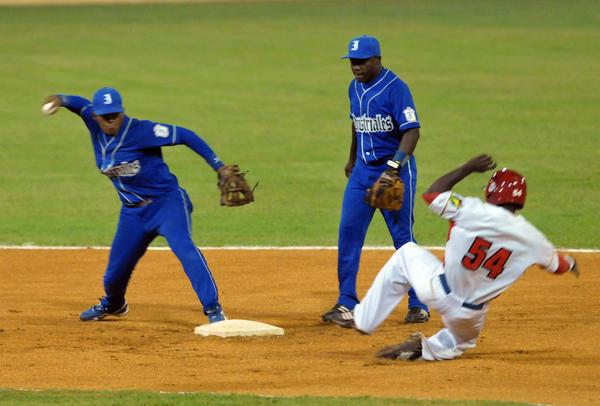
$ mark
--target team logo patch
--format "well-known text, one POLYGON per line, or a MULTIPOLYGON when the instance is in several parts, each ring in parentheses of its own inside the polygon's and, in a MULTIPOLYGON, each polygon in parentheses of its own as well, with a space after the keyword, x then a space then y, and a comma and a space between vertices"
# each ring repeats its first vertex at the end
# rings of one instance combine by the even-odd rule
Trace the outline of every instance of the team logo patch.
POLYGON ((120 176, 127 177, 131 177, 136 175, 141 171, 141 166, 139 160, 136 160, 132 162, 123 162, 120 164, 102 171, 103 174, 112 179, 120 176))
POLYGON ((407 122, 416 122, 417 120, 416 113, 414 109, 410 107, 406 107, 403 111, 403 113, 407 122))
POLYGON ((157 124, 153 127, 153 131, 156 137, 166 138, 169 137, 169 128, 163 125, 157 124))
POLYGON ((493 192, 496 188, 496 183, 493 181, 491 181, 488 187, 488 192, 493 192))
POLYGON ((461 206, 462 202, 462 200, 456 196, 455 195, 451 195, 450 198, 450 203, 457 208, 458 208, 461 206))

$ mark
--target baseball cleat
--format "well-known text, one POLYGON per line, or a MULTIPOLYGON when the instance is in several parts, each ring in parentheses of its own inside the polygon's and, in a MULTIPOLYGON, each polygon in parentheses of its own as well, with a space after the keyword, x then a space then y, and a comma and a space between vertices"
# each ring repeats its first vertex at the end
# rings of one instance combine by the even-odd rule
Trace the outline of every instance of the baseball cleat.
POLYGON ((410 307, 403 323, 409 324, 414 323, 423 323, 428 321, 430 317, 430 313, 426 310, 420 307, 410 307))
POLYGON ((100 303, 96 305, 81 313, 80 318, 81 321, 98 321, 103 319, 108 316, 121 317, 127 315, 129 310, 128 305, 126 301, 120 307, 116 308, 110 306, 106 297, 104 296, 99 299, 100 303))
POLYGON ((340 306, 336 312, 332 312, 329 318, 329 322, 333 323, 341 327, 348 328, 355 328, 354 318, 353 315, 353 311, 349 310, 344 306, 340 306))
POLYGON ((322 315, 322 320, 325 322, 333 322, 332 318, 337 315, 341 313, 351 312, 351 310, 345 306, 340 304, 336 304, 334 307, 322 315))
POLYGON ((208 322, 211 323, 216 323, 222 321, 227 320, 227 318, 220 305, 217 305, 205 311, 208 318, 208 322))
POLYGON ((415 361, 422 357, 422 339, 426 339, 422 333, 414 333, 405 342, 395 345, 387 346, 381 349, 376 353, 376 357, 381 358, 385 358, 395 360, 400 360, 415 361))

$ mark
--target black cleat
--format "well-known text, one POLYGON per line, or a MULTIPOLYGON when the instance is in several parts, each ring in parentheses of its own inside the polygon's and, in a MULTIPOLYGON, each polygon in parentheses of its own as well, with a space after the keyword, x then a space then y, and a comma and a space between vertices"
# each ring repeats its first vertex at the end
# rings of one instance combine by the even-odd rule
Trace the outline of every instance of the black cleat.
POLYGON ((422 356, 422 341, 425 337, 420 333, 414 333, 405 342, 395 345, 387 346, 381 349, 376 353, 376 357, 397 360, 401 360, 414 361, 420 359, 422 356))
POLYGON ((403 323, 409 324, 414 323, 424 323, 428 321, 430 317, 430 313, 426 310, 420 307, 410 307, 403 323))
POLYGON ((336 304, 333 308, 322 315, 322 320, 325 322, 334 322, 333 319, 342 320, 345 318, 341 316, 341 314, 348 313, 350 314, 350 317, 353 321, 352 311, 348 308, 345 306, 340 304, 336 304))
POLYGON ((341 327, 348 328, 354 328, 355 326, 353 314, 353 311, 348 309, 344 306, 340 306, 337 312, 332 313, 329 319, 330 322, 335 324, 341 327))

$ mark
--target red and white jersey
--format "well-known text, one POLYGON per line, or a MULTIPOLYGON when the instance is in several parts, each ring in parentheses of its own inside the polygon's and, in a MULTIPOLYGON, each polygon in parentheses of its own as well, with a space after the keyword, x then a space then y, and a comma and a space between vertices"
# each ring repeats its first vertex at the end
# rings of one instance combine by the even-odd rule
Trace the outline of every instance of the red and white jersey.
POLYGON ((541 232, 520 215, 515 214, 501 207, 484 202, 477 198, 465 197, 448 190, 434 198, 429 207, 432 211, 453 223, 446 246, 444 266, 447 281, 453 292, 464 301, 476 304, 484 303, 496 297, 519 279, 526 269, 535 264, 540 265, 550 272, 554 272, 559 267, 559 258, 554 247, 541 232))

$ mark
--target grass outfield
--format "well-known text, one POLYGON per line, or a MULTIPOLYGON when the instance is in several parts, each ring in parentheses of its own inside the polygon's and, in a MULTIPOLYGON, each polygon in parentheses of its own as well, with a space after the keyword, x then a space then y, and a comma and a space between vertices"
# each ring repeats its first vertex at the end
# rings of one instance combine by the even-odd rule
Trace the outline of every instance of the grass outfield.
MULTIPOLYGON (((425 2, 393 1, 352 1, 61 7, 0 7, 0 74, 2 80, 0 171, 0 244, 79 245, 109 245, 115 230, 119 202, 111 184, 95 169, 88 134, 78 118, 65 111, 46 119, 38 110, 45 95, 60 92, 90 96, 99 86, 115 86, 123 93, 128 115, 187 126, 202 135, 226 162, 238 163, 249 172, 250 181, 260 181, 254 205, 232 209, 219 207, 214 172, 198 157, 184 147, 165 149, 166 160, 195 203, 194 232, 198 245, 336 245, 341 198, 346 179, 342 173, 350 143, 347 88, 351 75, 347 62, 339 60, 350 37, 364 33, 376 35, 382 43, 383 62, 410 85, 423 126, 417 152, 420 193, 438 176, 477 152, 491 152, 501 164, 523 171, 530 181, 526 214, 557 246, 600 248, 598 211, 600 171, 598 117, 600 102, 600 4, 596 1, 502 1, 434 0, 425 2)), ((235 395, 62 391, 38 392, 0 390, 0 404, 339 404, 504 405, 517 403, 424 401, 363 398, 263 398, 235 395)), ((415 230, 418 240, 425 245, 442 245, 448 226, 417 201, 415 230)), ((384 245, 391 243, 381 216, 377 215, 368 235, 367 244, 384 245)), ((469 177, 456 189, 466 194, 479 194, 487 176, 469 177)))
MULTIPOLYGON (((0 244, 81 245, 109 245, 115 230, 119 202, 111 184, 95 169, 88 135, 80 120, 65 110, 48 119, 38 109, 45 95, 60 92, 90 96, 98 88, 108 84, 121 90, 130 116, 178 124, 197 130, 227 162, 237 163, 250 170, 249 181, 260 181, 255 205, 232 209, 219 207, 214 174, 202 160, 185 147, 165 149, 166 160, 195 203, 194 232, 198 245, 335 245, 350 137, 348 114, 347 88, 351 75, 347 62, 340 60, 350 36, 367 32, 381 39, 384 65, 396 71, 411 87, 423 127, 417 151, 420 194, 434 178, 476 153, 489 152, 502 164, 522 171, 529 179, 527 215, 557 246, 599 248, 597 207, 600 200, 597 115, 600 104, 600 53, 600 3, 593 1, 435 1, 424 2, 356 1, 170 5, 0 8, 1 75, 4 79, 0 115, 3 147, 0 151, 0 244)), ((417 199, 415 233, 420 243, 439 246, 445 240, 446 224, 427 212, 425 205, 417 199)), ((377 214, 366 243, 373 245, 391 244, 382 218, 377 214)), ((458 187, 459 192, 479 195, 487 176, 473 176, 458 187)))
POLYGON ((527 405, 523 403, 490 401, 454 401, 432 400, 398 399, 380 399, 369 397, 343 398, 311 397, 292 397, 288 398, 268 397, 263 397, 248 395, 234 395, 187 393, 149 393, 129 391, 102 392, 94 391, 48 391, 40 392, 0 390, 0 403, 39 405, 65 404, 74 405, 104 405, 108 404, 129 405, 209 405, 213 406, 228 405, 284 405, 288 406, 303 405, 336 405, 377 406, 390 405, 407 406, 411 405, 426 406, 450 406, 455 405, 476 406, 510 406, 527 405))

